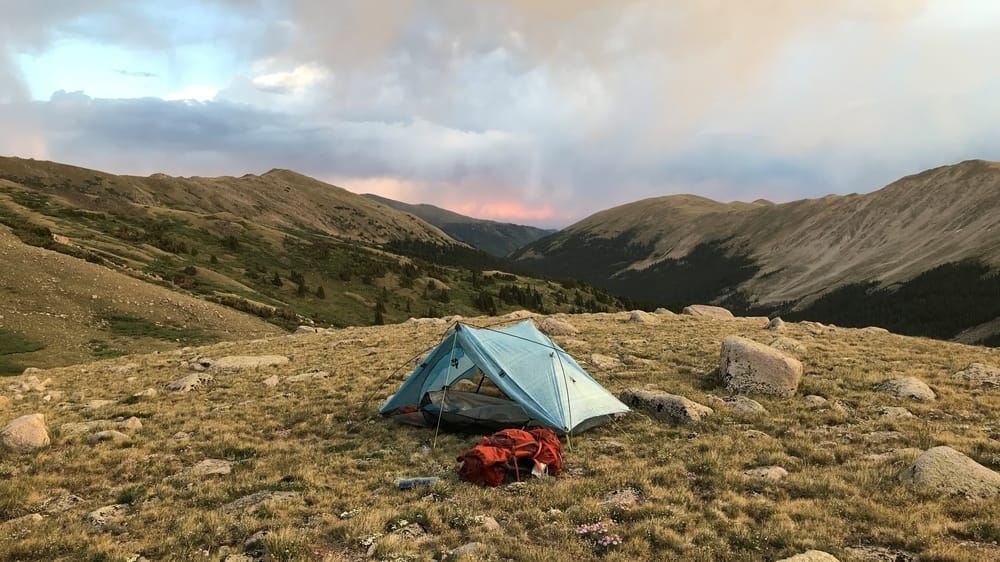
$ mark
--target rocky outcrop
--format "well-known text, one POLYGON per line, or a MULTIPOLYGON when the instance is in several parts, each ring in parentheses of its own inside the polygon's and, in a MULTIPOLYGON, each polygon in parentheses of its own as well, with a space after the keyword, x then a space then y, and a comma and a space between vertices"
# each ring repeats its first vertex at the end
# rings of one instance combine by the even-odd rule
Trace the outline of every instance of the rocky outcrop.
POLYGON ((723 384, 732 392, 742 394, 762 394, 784 396, 794 394, 802 378, 802 364, 796 359, 768 346, 737 336, 731 336, 724 339, 721 350, 720 365, 720 372, 723 384))
POLYGON ((50 438, 45 423, 44 414, 37 413, 22 416, 13 420, 0 430, 0 444, 5 449, 14 453, 27 454, 50 444, 50 438))
POLYGON ((545 334, 551 336, 570 336, 575 335, 580 331, 574 326, 566 321, 550 317, 549 317, 542 320, 538 325, 538 329, 545 334))
POLYGON ((966 368, 954 374, 952 377, 958 380, 993 388, 1000 388, 1000 368, 979 363, 972 363, 966 368))
POLYGON ((641 323, 658 323, 659 319, 653 314, 640 310, 634 310, 630 312, 629 318, 628 322, 641 323))
POLYGON ((900 398, 909 399, 919 401, 931 401, 936 398, 935 393, 922 381, 915 377, 902 377, 895 379, 884 381, 875 388, 879 391, 884 392, 900 398))
POLYGON ((713 413, 712 409, 681 396, 658 391, 634 389, 627 389, 622 392, 621 397, 622 402, 633 408, 647 412, 655 418, 681 424, 700 421, 713 413))
POLYGON ((198 387, 204 383, 213 380, 213 376, 206 374, 200 374, 196 373, 181 378, 166 385, 167 390, 178 392, 188 392, 198 387))
POLYGON ((771 331, 779 331, 785 329, 785 324, 783 320, 779 317, 775 317, 766 324, 765 329, 771 331))
POLYGON ((980 464, 956 450, 946 446, 939 446, 927 450, 909 467, 900 476, 903 482, 916 487, 935 490, 950 494, 960 494, 975 498, 988 498, 1000 495, 1000 474, 980 464))
POLYGON ((717 318, 723 319, 728 318, 734 318, 733 314, 728 310, 721 307, 698 304, 685 307, 682 311, 682 314, 691 316, 717 318))

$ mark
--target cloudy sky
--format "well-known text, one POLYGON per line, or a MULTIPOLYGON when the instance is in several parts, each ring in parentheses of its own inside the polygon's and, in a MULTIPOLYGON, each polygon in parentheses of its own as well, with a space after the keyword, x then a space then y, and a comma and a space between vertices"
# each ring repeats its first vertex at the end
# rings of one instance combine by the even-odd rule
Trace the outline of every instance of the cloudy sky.
POLYGON ((720 200, 788 199, 874 190, 903 175, 971 158, 1000 159, 1000 3, 993 0, 201 0, 0 0, 0 154, 49 159, 118 173, 192 175, 239 175, 287 167, 359 192, 375 192, 404 201, 432 203, 474 216, 561 227, 603 208, 648 197, 692 192, 720 200))

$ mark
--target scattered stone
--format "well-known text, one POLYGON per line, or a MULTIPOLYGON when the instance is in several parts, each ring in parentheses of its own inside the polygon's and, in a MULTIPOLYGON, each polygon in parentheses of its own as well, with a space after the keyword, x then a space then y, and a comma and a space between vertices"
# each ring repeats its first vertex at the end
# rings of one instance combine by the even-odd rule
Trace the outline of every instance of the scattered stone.
POLYGON ((979 363, 972 363, 966 368, 954 374, 953 378, 964 381, 978 384, 995 388, 1000 388, 1000 368, 979 363))
POLYGON ((289 491, 260 491, 238 499, 222 506, 220 509, 224 512, 232 513, 244 511, 265 501, 286 501, 298 497, 300 493, 289 491))
POLYGON ((52 514, 68 511, 85 501, 82 497, 72 494, 65 494, 58 496, 50 497, 42 503, 41 508, 45 513, 52 514))
POLYGON ((670 310, 666 308, 660 307, 655 310, 654 313, 658 315, 669 316, 675 316, 676 314, 670 310))
POLYGON ((202 384, 210 381, 214 378, 210 375, 204 374, 191 374, 168 384, 166 388, 171 391, 178 392, 188 392, 196 388, 202 384))
POLYGON ((764 394, 784 396, 794 394, 802 377, 802 365, 798 360, 775 349, 742 337, 730 336, 724 339, 721 350, 720 369, 723 384, 732 392, 743 394, 764 394))
POLYGON ((59 428, 60 435, 68 436, 89 433, 101 426, 110 423, 106 420, 91 420, 93 421, 79 422, 71 422, 62 424, 59 428))
POLYGON ((744 431, 743 435, 748 438, 753 439, 769 438, 770 437, 767 433, 757 430, 749 429, 744 431))
POLYGON ((628 510, 644 502, 641 491, 631 487, 627 487, 622 489, 612 491, 604 495, 601 502, 602 505, 623 510, 628 510))
POLYGON ((904 407, 887 406, 880 408, 879 412, 881 416, 891 418, 900 418, 915 417, 909 410, 904 407))
POLYGON ((469 555, 473 555, 481 553, 485 548, 485 544, 478 542, 471 542, 458 547, 448 552, 448 559, 459 559, 469 555))
POLYGON ((798 324, 804 327, 808 333, 814 336, 822 335, 826 331, 827 327, 821 323, 817 322, 807 321, 803 321, 798 324))
POLYGON ((256 562, 254 558, 245 554, 239 553, 237 554, 231 554, 227 555, 223 562, 256 562))
POLYGON ((816 550, 810 550, 775 562, 840 562, 837 558, 825 552, 816 550))
POLYGON ((624 451, 627 447, 625 444, 615 440, 605 439, 600 442, 601 451, 605 454, 614 455, 618 454, 624 451))
POLYGON ((229 461, 220 459, 206 459, 192 466, 191 473, 196 476, 206 476, 227 475, 231 473, 233 463, 229 461))
POLYGON ((426 536, 427 532, 419 523, 409 523, 391 532, 391 534, 409 539, 417 539, 426 536))
POLYGON ((901 440, 904 436, 903 434, 897 431, 874 431, 862 435, 862 439, 866 442, 872 444, 883 444, 892 441, 901 440))
POLYGON ((152 388, 148 388, 133 394, 133 398, 151 398, 156 397, 158 393, 156 389, 152 388))
POLYGON ((745 396, 740 395, 723 397, 712 395, 708 395, 708 401, 714 405, 719 405, 727 408, 742 414, 766 414, 767 410, 760 403, 745 396))
MULTIPOLYGON (((64 392, 56 390, 46 393, 43 397, 43 401, 50 402, 57 402, 61 401, 65 394, 64 392)), ((0 402, 2 402, 1 398, 0 402)))
POLYGON ((497 532, 502 530, 502 528, 498 521, 494 518, 490 516, 483 516, 480 522, 480 527, 483 531, 490 532, 497 532))
POLYGON ((133 554, 126 559, 126 562, 152 562, 147 558, 140 554, 133 554))
POLYGON ((42 369, 33 367, 29 367, 25 369, 24 369, 22 373, 22 376, 24 376, 42 372, 42 369))
POLYGON ((286 356, 274 355, 264 355, 262 356, 228 356, 220 358, 212 362, 209 369, 217 371, 234 371, 247 370, 282 365, 289 363, 290 359, 286 356))
POLYGON ((876 387, 877 391, 885 392, 899 398, 906 398, 919 401, 930 401, 936 398, 934 392, 922 381, 915 377, 903 377, 883 382, 876 387))
POLYGON ((775 317, 769 321, 765 327, 766 330, 773 331, 779 331, 785 329, 785 324, 783 320, 779 317, 775 317))
POLYGON ((437 318, 414 318, 412 317, 407 320, 403 324, 420 326, 427 325, 442 325, 446 323, 443 319, 437 318))
POLYGON ((548 317, 539 322, 538 329, 545 334, 551 336, 571 336, 575 335, 580 331, 574 326, 566 321, 550 317, 548 317))
POLYGON ((627 405, 650 413, 654 418, 679 423, 688 423, 700 421, 714 412, 711 408, 694 402, 685 397, 658 391, 651 391, 631 388, 623 391, 620 399, 627 405))
POLYGON ((303 325, 299 325, 294 332, 294 334, 298 334, 317 333, 318 329, 312 326, 303 325))
POLYGON ((628 321, 635 323, 658 323, 659 319, 654 315, 650 313, 640 310, 632 310, 630 314, 628 321))
POLYGON ((285 383, 294 383, 323 379, 329 377, 330 373, 327 371, 312 371, 285 378, 285 383))
POLYGON ((45 423, 44 414, 37 413, 22 416, 13 420, 0 430, 0 445, 11 452, 23 454, 30 453, 35 450, 50 445, 50 438, 45 423))
POLYGON ((140 419, 134 416, 122 422, 121 427, 128 431, 138 431, 142 429, 143 425, 140 419))
POLYGON ((844 548, 846 552, 862 562, 912 562, 917 559, 916 555, 905 551, 876 546, 860 545, 861 546, 848 547, 844 548))
POLYGON ((890 334, 889 330, 879 327, 874 326, 865 327, 860 329, 861 332, 872 334, 890 334))
POLYGON ((600 354, 593 353, 590 358, 590 363, 594 365, 601 370, 608 371, 614 370, 623 367, 623 362, 616 358, 600 354))
POLYGON ((520 319, 531 318, 536 316, 536 314, 530 311, 521 309, 521 310, 514 311, 504 316, 504 318, 513 320, 520 319))
POLYGON ((52 382, 50 377, 44 381, 40 381, 38 377, 33 375, 31 376, 27 376, 22 380, 8 385, 7 389, 15 393, 42 392, 46 391, 46 386, 52 382))
POLYGON ((804 401, 809 404, 814 406, 818 406, 827 404, 827 399, 821 396, 815 395, 808 395, 804 397, 804 401))
POLYGON ((98 409, 115 404, 117 402, 113 400, 94 399, 87 402, 83 407, 86 409, 98 409))
POLYGON ((800 355, 804 354, 807 350, 806 346, 794 339, 783 336, 779 336, 770 343, 770 347, 786 352, 800 355))
POLYGON ((129 442, 130 440, 129 436, 116 430, 105 430, 91 435, 87 437, 87 443, 93 445, 105 441, 109 441, 113 443, 122 443, 129 442))
POLYGON ((85 516, 85 520, 95 527, 102 528, 112 524, 122 521, 128 510, 128 505, 124 504, 114 504, 100 508, 89 513, 85 516))
POLYGON ((172 439, 177 440, 186 440, 190 438, 190 434, 188 433, 183 431, 179 431, 172 435, 172 439))
POLYGON ((918 487, 932 489, 951 494, 961 494, 969 497, 983 499, 1000 495, 1000 474, 980 464, 963 454, 947 446, 939 446, 929 449, 921 454, 913 465, 904 470, 900 477, 903 482, 918 487))
POLYGON ((723 318, 734 318, 733 314, 727 309, 721 307, 706 305, 696 304, 685 307, 682 311, 682 314, 687 315, 700 317, 723 318))
POLYGON ((774 481, 778 481, 788 476, 787 470, 779 466, 762 466, 755 468, 746 470, 742 473, 748 477, 774 481))
POLYGON ((279 384, 280 380, 278 376, 272 375, 262 381, 264 385, 269 387, 273 387, 279 384))
POLYGON ((826 440, 827 441, 822 441, 817 444, 817 448, 824 449, 830 449, 838 447, 838 443, 834 441, 826 440))

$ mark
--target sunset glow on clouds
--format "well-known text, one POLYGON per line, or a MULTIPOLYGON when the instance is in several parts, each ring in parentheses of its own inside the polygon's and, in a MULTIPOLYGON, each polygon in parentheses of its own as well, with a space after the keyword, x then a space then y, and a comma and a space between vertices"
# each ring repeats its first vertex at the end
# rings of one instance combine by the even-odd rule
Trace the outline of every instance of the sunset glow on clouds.
POLYGON ((286 167, 361 193, 372 192, 411 203, 430 203, 472 216, 547 226, 564 226, 602 208, 653 196, 689 191, 721 200, 788 199, 873 190, 907 173, 971 158, 1000 159, 1000 74, 991 71, 1000 61, 1000 3, 983 0, 859 0, 751 2, 622 0, 480 1, 387 0, 378 2, 301 0, 126 2, 122 0, 44 0, 9 5, 0 26, 0 154, 44 158, 121 173, 163 172, 178 175, 239 175, 286 167))

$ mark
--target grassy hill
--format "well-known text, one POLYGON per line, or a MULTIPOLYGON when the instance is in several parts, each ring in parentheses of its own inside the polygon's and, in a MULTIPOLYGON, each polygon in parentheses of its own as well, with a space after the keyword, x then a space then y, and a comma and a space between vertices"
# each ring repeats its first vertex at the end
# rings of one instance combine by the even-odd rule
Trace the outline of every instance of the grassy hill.
MULTIPOLYGON (((254 326, 260 336, 306 324, 343 326, 402 321, 410 317, 501 313, 527 308, 540 311, 617 310, 623 305, 604 291, 570 282, 556 283, 518 274, 516 266, 471 248, 421 220, 349 192, 290 171, 274 170, 260 176, 208 178, 174 178, 159 174, 148 177, 118 176, 57 163, 0 157, 0 229, 13 235, 4 240, 13 253, 5 261, 4 282, 24 288, 25 298, 5 300, 0 340, 5 375, 24 365, 42 367, 142 350, 99 330, 123 311, 104 305, 103 295, 115 295, 116 300, 160 303, 195 298, 255 317, 236 321, 227 313, 224 334, 200 316, 218 317, 215 312, 190 317, 171 313, 168 305, 133 306, 124 316, 151 325, 216 334, 210 337, 229 339, 250 335, 240 325, 254 326), (63 295, 59 284, 66 271, 103 271, 93 275, 92 287, 63 295), (63 333, 86 333, 85 346, 74 341, 59 349, 44 342, 63 333), (34 317, 49 314, 44 323, 21 322, 14 325, 9 319, 34 317), (46 273, 52 254, 61 254, 57 273, 46 273), (31 357, 26 350, 40 344, 48 347, 31 357), (93 328, 80 331, 81 323, 93 328)), ((152 339, 177 346, 198 342, 169 330, 152 339)))
MULTIPOLYGON (((809 323, 787 325, 782 335, 799 341, 805 375, 795 397, 755 397, 768 413, 746 414, 718 406, 708 395, 725 395, 716 373, 721 339, 736 334, 769 344, 776 334, 762 330, 760 320, 658 316, 657 324, 627 322, 628 314, 588 314, 561 317, 581 330, 577 336, 554 338, 615 394, 629 387, 661 389, 713 407, 716 413, 699 423, 676 426, 633 412, 616 423, 582 434, 566 444, 565 475, 487 490, 457 480, 455 456, 478 441, 479 435, 440 434, 370 416, 415 366, 414 359, 439 341, 446 326, 409 324, 350 328, 127 357, 33 374, 50 382, 40 391, 0 391, 0 425, 24 414, 43 413, 53 444, 27 456, 0 452, 0 559, 13 560, 221 560, 267 554, 272 560, 429 560, 474 541, 482 544, 472 560, 593 560, 772 561, 811 549, 827 551, 843 562, 883 560, 972 561, 1000 559, 999 498, 975 499, 909 487, 899 477, 924 449, 947 444, 994 471, 1000 470, 999 389, 966 382, 952 376, 974 361, 1000 367, 1000 350, 809 323), (209 371, 213 378, 189 393, 166 392, 165 384, 193 373, 188 364, 203 357, 278 354, 291 359, 283 365, 237 371, 209 371), (931 403, 905 400, 874 390, 878 383, 899 376, 920 376, 938 395, 931 403), (605 548, 581 534, 580 527, 604 521, 622 543, 605 548), (399 491, 395 478, 438 475, 443 481, 429 488, 399 491), (748 476, 745 471, 771 464, 785 468, 789 476, 776 481, 748 476), (91 435, 113 428, 129 436, 124 441, 96 441, 91 435), (207 459, 223 460, 228 474, 204 475, 206 464, 207 459), (593 353, 621 361, 606 371, 590 364, 593 353), (886 407, 907 408, 913 417, 886 417, 886 407), (103 522, 87 515, 107 506, 117 506, 103 522), (329 374, 296 381, 291 377, 319 370, 329 374)), ((498 318, 476 318, 473 324, 494 324, 498 318)), ((4 382, 28 382, 24 375, 4 382)))
POLYGON ((439 228, 450 236, 495 256, 502 257, 510 255, 513 251, 556 231, 523 225, 472 218, 428 204, 409 204, 372 194, 365 194, 367 198, 393 208, 413 215, 439 228))
POLYGON ((513 257, 532 270, 544 274, 559 271, 653 306, 677 307, 694 301, 710 301, 755 314, 783 314, 852 326, 881 325, 904 333, 952 338, 965 331, 966 341, 989 341, 1000 333, 990 330, 1000 313, 1000 230, 995 227, 1000 208, 1000 163, 974 160, 921 172, 866 195, 831 196, 776 205, 763 200, 752 203, 721 203, 690 195, 669 196, 640 201, 603 211, 518 251, 513 257), (946 314, 949 326, 925 317, 946 314), (966 299, 967 294, 984 295, 989 298, 966 299))

